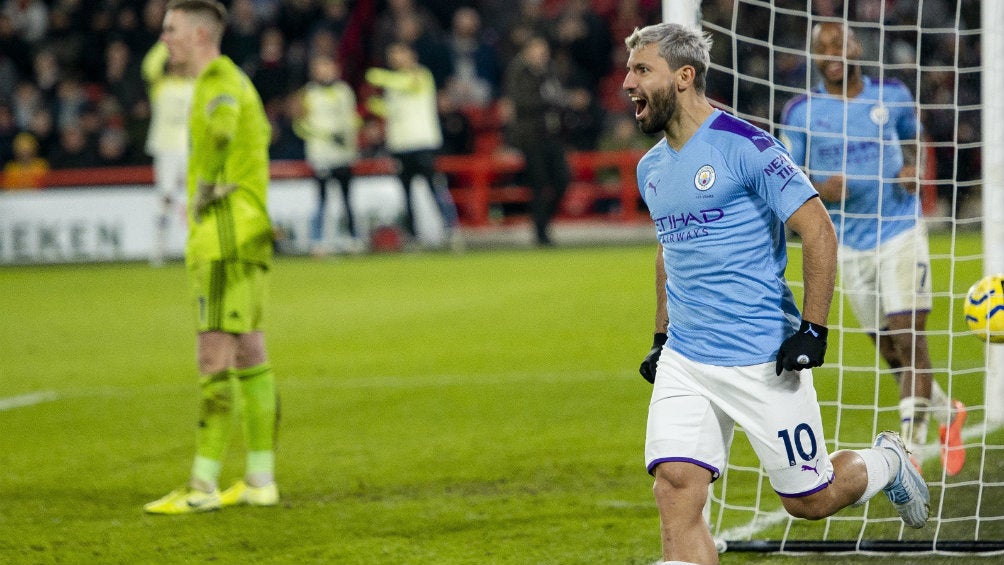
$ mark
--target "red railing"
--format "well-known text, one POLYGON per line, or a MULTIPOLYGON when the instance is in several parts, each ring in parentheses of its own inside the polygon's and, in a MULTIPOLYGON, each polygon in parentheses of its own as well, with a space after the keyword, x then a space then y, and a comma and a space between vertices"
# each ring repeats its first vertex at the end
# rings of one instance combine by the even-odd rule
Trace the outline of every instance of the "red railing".
MULTIPOLYGON (((531 199, 530 189, 516 182, 516 175, 524 168, 524 160, 519 153, 512 151, 466 155, 444 155, 437 158, 437 169, 449 177, 451 190, 465 224, 476 227, 489 226, 491 205, 503 203, 526 203, 531 199)), ((589 216, 594 203, 602 198, 618 202, 611 218, 627 222, 639 220, 639 197, 635 175, 636 165, 643 152, 638 150, 571 152, 567 155, 573 177, 559 214, 568 217, 589 216)), ((42 183, 42 187, 77 187, 110 185, 153 184, 152 168, 148 166, 130 166, 81 169, 54 170, 47 173, 42 183)), ((312 174, 305 161, 285 161, 274 161, 269 165, 273 179, 307 178, 312 174)), ((395 165, 389 157, 360 159, 353 166, 354 175, 394 175, 395 165)))

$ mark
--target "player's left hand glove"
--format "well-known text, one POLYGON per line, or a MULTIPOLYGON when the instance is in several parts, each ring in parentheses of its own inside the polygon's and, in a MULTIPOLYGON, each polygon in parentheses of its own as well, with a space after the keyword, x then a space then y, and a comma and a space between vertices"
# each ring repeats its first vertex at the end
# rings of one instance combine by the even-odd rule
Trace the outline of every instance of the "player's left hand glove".
POLYGON ((668 338, 666 333, 656 333, 654 335, 652 348, 639 367, 639 371, 643 378, 651 384, 654 384, 657 364, 660 357, 662 349, 668 338))
POLYGON ((780 375, 783 370, 800 370, 806 368, 822 366, 827 344, 826 339, 828 331, 826 327, 803 320, 798 331, 783 342, 780 347, 776 362, 776 374, 780 375))

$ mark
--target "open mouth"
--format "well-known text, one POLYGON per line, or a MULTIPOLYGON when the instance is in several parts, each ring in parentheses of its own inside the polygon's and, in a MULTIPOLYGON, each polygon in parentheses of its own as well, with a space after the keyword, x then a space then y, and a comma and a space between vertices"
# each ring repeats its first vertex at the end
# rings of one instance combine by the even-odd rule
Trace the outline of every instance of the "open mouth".
POLYGON ((632 95, 631 98, 635 105, 635 116, 636 120, 642 119, 647 109, 648 105, 648 101, 636 95, 632 95))

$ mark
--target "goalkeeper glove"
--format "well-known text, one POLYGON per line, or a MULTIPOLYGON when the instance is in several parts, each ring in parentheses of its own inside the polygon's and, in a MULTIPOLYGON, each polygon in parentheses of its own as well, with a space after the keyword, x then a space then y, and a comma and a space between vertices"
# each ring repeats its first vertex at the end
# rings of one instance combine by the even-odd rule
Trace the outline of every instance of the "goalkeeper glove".
POLYGON ((828 331, 826 327, 808 322, 803 320, 798 331, 789 337, 781 344, 776 361, 776 374, 780 375, 783 370, 799 370, 823 365, 826 348, 826 339, 828 331))
POLYGON ((651 384, 654 384, 656 372, 657 364, 661 354, 662 349, 668 338, 667 333, 655 333, 652 348, 646 356, 640 366, 639 371, 643 378, 651 384))

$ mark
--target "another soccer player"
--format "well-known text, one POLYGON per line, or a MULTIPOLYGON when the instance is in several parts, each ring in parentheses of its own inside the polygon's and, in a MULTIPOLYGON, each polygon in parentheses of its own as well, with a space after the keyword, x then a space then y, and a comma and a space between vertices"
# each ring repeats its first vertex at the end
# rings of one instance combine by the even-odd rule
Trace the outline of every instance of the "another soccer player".
POLYGON ((900 385, 901 434, 909 446, 927 443, 929 411, 940 423, 943 464, 948 475, 960 473, 966 459, 961 434, 967 409, 959 400, 950 400, 932 376, 925 330, 927 317, 932 305, 929 250, 926 226, 918 220, 920 208, 917 187, 919 125, 914 100, 907 87, 897 80, 878 81, 863 75, 860 65, 845 63, 861 58, 861 46, 851 29, 838 22, 819 23, 812 29, 812 51, 823 80, 809 95, 793 98, 784 109, 782 136, 796 163, 806 168, 836 227, 840 243, 839 260, 842 283, 854 315, 870 335, 900 385))
POLYGON ((275 506, 279 496, 274 477, 274 443, 277 420, 277 398, 274 374, 268 361, 262 328, 265 293, 272 256, 272 229, 266 207, 270 129, 259 96, 246 75, 219 49, 226 22, 226 8, 212 0, 173 0, 168 4, 161 38, 168 47, 171 62, 196 77, 190 123, 191 149, 188 172, 188 208, 189 230, 186 252, 186 264, 198 314, 198 361, 201 393, 195 456, 188 484, 143 507, 148 512, 158 514, 188 514, 236 504, 275 506), (221 494, 217 486, 234 411, 240 405, 248 450, 244 478, 221 494))
POLYGON ((170 64, 167 48, 163 42, 159 41, 146 53, 142 62, 142 74, 147 84, 151 115, 146 144, 146 151, 153 159, 154 182, 162 205, 156 221, 154 244, 149 261, 152 266, 162 266, 165 256, 169 229, 173 215, 179 216, 184 207, 187 178, 189 109, 192 97, 194 77, 181 74, 170 64))
POLYGON ((884 491, 908 526, 922 528, 929 517, 929 491, 895 432, 880 432, 872 448, 828 454, 811 368, 823 364, 827 333, 826 324, 835 280, 837 239, 826 211, 812 185, 781 144, 763 130, 712 107, 704 95, 711 40, 700 32, 675 24, 659 24, 635 30, 626 40, 629 56, 623 87, 636 105, 635 118, 643 132, 665 136, 638 162, 638 186, 653 219, 659 244, 656 265, 656 350, 642 364, 642 373, 655 382, 648 415, 645 456, 661 518, 663 559, 675 563, 718 564, 718 556, 702 512, 710 484, 725 468, 736 423, 743 427, 786 511, 799 518, 821 519, 884 491), (804 303, 800 314, 786 279, 785 226, 801 235, 803 250, 804 303))

